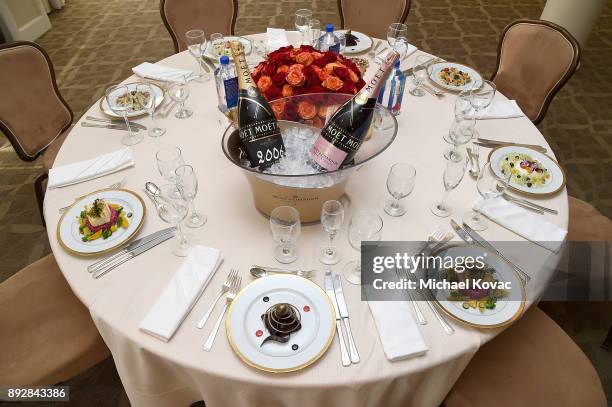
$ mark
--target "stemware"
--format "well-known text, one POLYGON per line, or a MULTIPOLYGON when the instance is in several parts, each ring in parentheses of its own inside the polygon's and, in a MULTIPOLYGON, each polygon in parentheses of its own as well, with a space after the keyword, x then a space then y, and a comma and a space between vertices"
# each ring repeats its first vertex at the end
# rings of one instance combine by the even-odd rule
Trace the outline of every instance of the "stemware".
POLYGON ((156 154, 157 168, 161 176, 167 181, 176 184, 178 178, 176 172, 177 168, 184 164, 181 149, 175 146, 161 148, 156 154))
POLYGON ((307 40, 307 36, 309 27, 309 22, 312 17, 312 11, 308 9, 298 9, 295 13, 295 26, 297 30, 301 33, 301 40, 300 45, 305 44, 307 40))
POLYGON ((212 45, 213 50, 216 56, 218 57, 222 55, 225 48, 224 39, 224 38, 223 34, 219 33, 213 33, 210 37, 210 42, 212 45))
MULTIPOLYGON (((496 85, 491 81, 487 80, 483 80, 482 86, 478 87, 474 86, 470 92, 470 103, 474 110, 473 115, 474 127, 475 129, 476 118, 477 114, 487 108, 491 103, 495 95, 496 91, 496 85)), ((477 135, 476 129, 474 131, 475 135, 477 135)))
POLYGON ((193 228, 201 227, 206 223, 207 217, 198 210, 195 207, 194 201, 198 191, 198 182, 193 167, 190 165, 181 165, 175 169, 177 180, 177 187, 182 195, 188 201, 190 213, 185 222, 186 226, 193 228))
MULTIPOLYGON (((471 101, 471 88, 460 92, 457 96, 454 105, 454 117, 456 121, 464 120, 472 110, 471 101)), ((450 144, 454 144, 450 136, 450 132, 446 132, 443 137, 444 141, 450 144)))
POLYGON ((288 206, 281 206, 274 209, 270 215, 270 227, 273 238, 278 245, 274 251, 274 256, 277 261, 286 264, 291 263, 298 258, 298 250, 295 244, 301 232, 300 214, 296 208, 288 206))
POLYGON ((408 41, 407 40, 407 25, 402 23, 393 23, 388 27, 387 36, 387 41, 390 47, 394 50, 400 54, 400 58, 403 58, 407 50, 408 41))
POLYGON ((407 163, 397 163, 391 166, 386 183, 388 192, 394 198, 386 201, 384 207, 385 212, 391 216, 398 217, 403 215, 406 213, 406 209, 400 204, 400 200, 409 195, 414 189, 416 174, 416 169, 411 165, 407 163))
POLYGON ((143 139, 143 135, 138 133, 134 133, 131 128, 128 117, 128 113, 133 109, 133 102, 132 95, 127 86, 123 85, 110 86, 106 91, 105 98, 109 107, 114 113, 123 117, 127 128, 128 132, 122 139, 122 144, 130 146, 140 143, 143 139))
POLYGON ((206 47, 207 42, 204 30, 198 29, 193 29, 185 32, 186 43, 189 53, 195 58, 199 68, 199 73, 195 80, 199 82, 210 80, 211 75, 204 72, 201 59, 206 47))
POLYGON ((316 46, 317 43, 321 33, 320 22, 318 19, 310 19, 309 24, 309 38, 310 45, 315 46, 316 46))
POLYGON ((428 73, 427 68, 427 64, 431 59, 431 57, 426 55, 420 55, 415 58, 413 69, 413 81, 416 87, 410 91, 410 94, 417 97, 421 97, 425 95, 425 92, 421 88, 421 84, 427 79, 428 73))
POLYGON ((168 92, 171 99, 176 102, 180 103, 180 107, 175 114, 175 118, 184 119, 189 118, 193 113, 193 111, 185 107, 185 103, 190 94, 188 81, 186 77, 183 77, 182 79, 174 83, 169 87, 168 92))
POLYGON ((446 165, 443 176, 443 182, 445 190, 443 197, 439 203, 434 203, 430 208, 433 214, 439 217, 446 217, 450 216, 451 212, 446 203, 446 201, 451 191, 458 186, 463 178, 466 171, 467 161, 467 157, 463 155, 463 158, 457 161, 449 160, 446 161, 446 165))
POLYGON ((155 117, 156 104, 157 100, 156 94, 153 89, 149 84, 138 84, 136 88, 137 92, 148 93, 149 97, 143 100, 143 106, 144 108, 150 116, 151 120, 151 124, 148 130, 148 135, 155 138, 159 137, 165 134, 166 130, 158 125, 158 123, 155 117))
POLYGON ((444 156, 447 160, 456 161, 462 160, 466 155, 463 147, 472 139, 474 132, 474 121, 468 119, 455 117, 449 129, 449 138, 451 141, 451 146, 444 152, 444 156))
POLYGON ((341 228, 344 220, 344 209, 341 202, 334 200, 329 200, 323 204, 321 212, 321 224, 328 237, 328 245, 321 250, 319 260, 324 264, 330 265, 337 264, 341 258, 337 248, 333 244, 333 239, 341 228))
MULTIPOLYGON (((381 239, 383 226, 383 221, 381 217, 375 213, 364 211, 358 211, 353 216, 350 222, 348 234, 350 245, 356 250, 361 252, 361 245, 363 241, 377 242, 381 239)), ((345 278, 349 283, 357 285, 361 283, 361 260, 359 259, 347 263, 343 270, 343 274, 345 278)))
POLYGON ((191 246, 183 232, 180 223, 186 216, 188 212, 188 204, 185 198, 180 195, 176 196, 174 192, 177 187, 173 184, 167 184, 159 187, 159 193, 154 196, 159 217, 165 222, 170 224, 176 227, 176 234, 174 246, 172 250, 173 254, 179 257, 186 257, 191 246))
MULTIPOLYGON (((477 189, 479 193, 484 200, 495 198, 503 195, 508 187, 511 178, 511 174, 502 174, 502 177, 495 173, 491 162, 487 162, 482 168, 477 180, 477 189)), ((480 214, 479 205, 464 215, 463 221, 474 230, 480 231, 484 230, 488 227, 488 223, 485 218, 480 214)))

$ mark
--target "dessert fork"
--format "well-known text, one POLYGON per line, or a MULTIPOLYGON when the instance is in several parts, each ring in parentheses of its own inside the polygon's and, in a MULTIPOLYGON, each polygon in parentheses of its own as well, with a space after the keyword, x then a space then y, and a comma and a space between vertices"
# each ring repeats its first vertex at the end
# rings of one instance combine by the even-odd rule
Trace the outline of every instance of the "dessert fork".
MULTIPOLYGON (((119 189, 123 187, 125 183, 127 177, 124 177, 123 179, 118 182, 112 184, 107 187, 107 189, 119 189)), ((61 214, 67 211, 74 203, 73 204, 63 207, 59 209, 59 213, 61 214)), ((81 199, 87 195, 83 195, 76 198, 75 198, 74 202, 75 202, 81 199)))
POLYGON ((232 283, 231 287, 227 294, 226 299, 226 303, 223 309, 216 322, 214 327, 206 341, 203 346, 203 351, 210 351, 214 342, 220 326, 224 318, 225 313, 231 302, 235 299, 238 292, 240 288, 241 282, 241 278, 239 275, 232 283))
POLYGON ((196 325, 198 329, 202 329, 210 316, 220 298, 226 293, 230 290, 232 284, 237 277, 238 269, 231 269, 231 270, 227 277, 222 286, 221 291, 215 299, 206 313, 196 325))

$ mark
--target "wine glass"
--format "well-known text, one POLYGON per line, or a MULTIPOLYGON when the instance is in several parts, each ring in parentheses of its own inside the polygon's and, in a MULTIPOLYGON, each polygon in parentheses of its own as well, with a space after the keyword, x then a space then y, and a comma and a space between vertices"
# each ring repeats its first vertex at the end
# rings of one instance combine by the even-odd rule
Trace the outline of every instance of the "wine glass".
POLYGON ((178 179, 176 172, 177 168, 184 164, 181 149, 175 146, 161 148, 156 154, 157 168, 161 176, 167 181, 176 184, 178 179))
POLYGON ((187 77, 183 77, 183 78, 176 82, 171 85, 168 90, 168 94, 173 101, 180 103, 180 108, 175 114, 175 118, 184 119, 189 118, 193 113, 193 111, 185 107, 185 103, 190 94, 187 77))
POLYGON ((406 209, 400 204, 400 199, 401 199, 409 195, 414 189, 416 176, 416 171, 414 167, 407 163, 397 163, 391 166, 386 183, 388 192, 390 193, 393 198, 385 202, 384 208, 385 212, 391 216, 398 217, 403 215, 406 213, 406 209))
MULTIPOLYGON (((470 92, 470 102, 475 112, 474 112, 472 120, 474 121, 474 128, 475 126, 477 114, 481 111, 485 110, 491 103, 495 95, 496 91, 496 85, 491 81, 487 80, 483 80, 482 86, 478 87, 474 86, 470 92)), ((474 131, 477 135, 475 129, 474 131)))
POLYGON ((281 206, 274 209, 270 215, 270 227, 273 238, 278 245, 274 251, 274 256, 277 261, 286 264, 294 262, 298 257, 298 250, 295 243, 301 232, 300 214, 296 208, 288 206, 281 206))
POLYGON ((105 98, 110 109, 116 114, 124 118, 128 132, 122 139, 122 144, 130 146, 140 143, 143 139, 143 135, 132 131, 128 117, 128 113, 133 110, 133 102, 132 95, 128 87, 124 85, 110 86, 106 91, 105 98))
POLYGON ((420 55, 415 58, 415 61, 413 67, 413 81, 416 87, 410 91, 410 94, 417 97, 422 97, 426 93, 420 88, 422 83, 427 79, 428 75, 427 64, 431 59, 431 57, 427 55, 420 55))
MULTIPOLYGON (((461 91, 459 94, 458 94, 454 104, 454 117, 456 121, 463 120, 470 117, 468 116, 473 113, 473 109, 471 105, 471 89, 461 91)), ((450 137, 450 132, 448 132, 443 136, 443 140, 449 144, 454 144, 450 137)))
POLYGON ((319 260, 324 264, 331 265, 336 264, 342 259, 337 248, 333 244, 333 240, 335 236, 341 228, 344 220, 344 209, 341 202, 334 200, 328 200, 323 204, 321 212, 321 224, 325 233, 327 234, 329 243, 328 246, 323 248, 320 255, 319 260))
POLYGON ((225 48, 224 39, 224 38, 223 34, 219 33, 213 33, 210 37, 210 43, 211 43, 216 56, 218 56, 218 57, 222 55, 225 48))
MULTIPOLYGON (((487 162, 482 168, 477 180, 477 189, 479 193, 484 200, 495 198, 503 195, 508 187, 512 173, 505 174, 500 172, 498 175, 493 169, 493 165, 491 162, 487 162)), ((479 205, 474 210, 470 211, 464 215, 463 220, 468 226, 477 231, 485 230, 488 226, 488 222, 486 220, 481 214, 479 210, 479 205)))
POLYGON ((467 161, 467 157, 463 155, 463 158, 457 161, 447 160, 445 170, 443 176, 443 182, 445 190, 444 196, 440 202, 433 204, 430 208, 433 214, 439 217, 446 217, 450 216, 451 212, 450 208, 447 208, 446 201, 451 191, 458 186, 463 178, 466 171, 467 161))
POLYGON ((389 27, 387 33, 387 40, 390 47, 394 50, 400 54, 400 58, 403 58, 407 50, 407 43, 408 45, 407 36, 407 25, 402 23, 392 23, 389 27))
POLYGON ((204 73, 201 59, 204 53, 206 48, 207 42, 204 30, 198 29, 193 29, 186 32, 185 35, 187 48, 189 52, 196 60, 198 64, 199 68, 199 73, 195 80, 199 82, 210 80, 211 76, 212 75, 204 73))
POLYGON ((298 9, 295 13, 295 26, 297 30, 301 33, 301 41, 299 45, 306 43, 309 26, 309 22, 312 17, 312 11, 308 9, 298 9))
MULTIPOLYGON (((372 241, 376 242, 381 239, 383 226, 383 221, 381 217, 375 213, 364 211, 358 211, 353 216, 350 223, 348 232, 350 245, 356 250, 361 252, 361 245, 363 241, 372 241)), ((345 278, 349 283, 357 285, 361 283, 361 259, 348 262, 342 271, 345 278)))
POLYGON ((309 37, 310 45, 317 47, 316 46, 316 45, 320 36, 321 30, 320 25, 320 21, 317 19, 310 19, 309 24, 309 37))
POLYGON ((195 208, 194 201, 198 191, 198 182, 193 167, 190 165, 181 165, 175 169, 177 180, 177 187, 182 195, 187 201, 189 205, 190 213, 185 222, 186 226, 193 228, 201 227, 206 223, 207 217, 195 208))
POLYGON ((176 196, 173 191, 177 188, 174 184, 167 184, 159 187, 160 193, 154 196, 159 217, 164 221, 176 227, 176 234, 174 246, 172 250, 173 254, 180 257, 186 257, 191 246, 183 232, 180 223, 186 216, 188 212, 188 204, 185 198, 180 195, 176 196))
POLYGON ((472 139, 474 132, 474 121, 470 119, 455 117, 449 129, 449 138, 452 144, 444 153, 444 157, 449 160, 456 161, 463 159, 464 153, 459 151, 460 146, 464 146, 466 144, 472 139))
POLYGON ((138 84, 136 87, 137 93, 148 94, 148 97, 141 100, 141 104, 150 116, 151 120, 151 124, 148 130, 148 135, 151 137, 159 137, 165 134, 166 130, 158 125, 157 121, 155 118, 155 113, 157 101, 158 99, 154 90, 152 86, 148 84, 138 84))

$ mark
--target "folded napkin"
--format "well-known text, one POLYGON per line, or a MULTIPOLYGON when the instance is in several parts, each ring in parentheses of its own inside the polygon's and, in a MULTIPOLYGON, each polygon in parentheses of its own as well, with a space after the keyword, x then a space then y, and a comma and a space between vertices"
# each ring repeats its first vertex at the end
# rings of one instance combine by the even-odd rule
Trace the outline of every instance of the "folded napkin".
POLYGON ((123 149, 99 156, 95 158, 66 165, 50 169, 49 172, 48 187, 51 189, 75 184, 113 173, 134 165, 133 154, 132 149, 128 147, 123 149))
POLYGON ((555 253, 559 251, 567 233, 567 231, 548 221, 540 215, 520 207, 506 200, 502 197, 498 197, 484 200, 481 197, 475 206, 479 207, 480 212, 493 221, 519 235, 555 253))
POLYGON ((217 269, 220 263, 220 251, 216 249, 197 245, 191 249, 186 259, 161 294, 157 301, 149 311, 140 324, 141 330, 166 342, 170 340, 173 335, 198 299, 217 269))
POLYGON ((409 43, 406 43, 406 49, 405 51, 401 50, 403 52, 399 52, 403 55, 402 59, 404 59, 416 52, 418 49, 417 47, 409 43))
MULTIPOLYGON (((492 101, 490 105, 485 109, 477 113, 476 120, 495 119, 516 118, 525 116, 515 100, 499 100, 497 101, 492 101)), ((473 108, 472 111, 465 116, 468 118, 472 118, 474 114, 473 108)))
POLYGON ((284 29, 271 28, 267 28, 267 51, 270 52, 286 46, 291 45, 290 44, 287 38, 286 33, 284 29))
POLYGON ((194 74, 192 70, 187 70, 172 68, 161 65, 145 62, 131 69, 135 74, 143 78, 169 82, 176 82, 181 80, 185 77, 188 78, 194 74))
POLYGON ((368 304, 376 325, 380 340, 387 358, 392 361, 400 360, 424 354, 428 349, 424 341, 417 323, 415 322, 407 302, 401 301, 369 301, 368 304))

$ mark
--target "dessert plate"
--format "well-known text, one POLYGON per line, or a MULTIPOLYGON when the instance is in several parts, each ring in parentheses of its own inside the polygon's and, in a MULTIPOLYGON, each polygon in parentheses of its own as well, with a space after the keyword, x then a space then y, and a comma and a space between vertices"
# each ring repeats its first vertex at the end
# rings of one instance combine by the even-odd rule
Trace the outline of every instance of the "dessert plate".
MULTIPOLYGON (((164 99, 164 91, 158 86, 152 83, 147 82, 147 83, 141 82, 143 83, 133 83, 125 84, 130 92, 136 91, 137 85, 145 84, 150 86, 155 94, 155 108, 161 105, 164 99)), ((102 112, 106 115, 115 118, 123 118, 123 116, 117 114, 111 110, 104 96, 99 102, 99 106, 102 112)), ((129 112, 127 115, 128 118, 139 117, 147 114, 147 111, 143 109, 129 112)))
MULTIPOLYGON (((368 51, 372 47, 373 43, 372 39, 367 35, 363 33, 355 31, 351 31, 351 34, 357 38, 357 44, 353 46, 346 46, 343 52, 345 54, 355 54, 362 53, 368 51)), ((337 33, 343 35, 348 31, 346 30, 338 30, 337 33)))

